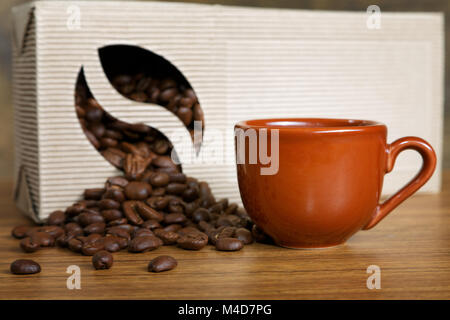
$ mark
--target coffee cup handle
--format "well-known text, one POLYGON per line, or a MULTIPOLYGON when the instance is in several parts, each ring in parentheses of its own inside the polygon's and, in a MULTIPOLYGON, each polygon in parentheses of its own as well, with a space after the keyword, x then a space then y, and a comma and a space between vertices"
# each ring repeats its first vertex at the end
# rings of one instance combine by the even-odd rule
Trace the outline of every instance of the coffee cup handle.
POLYGON ((414 193, 430 179, 436 167, 436 155, 431 145, 421 138, 415 137, 405 137, 399 139, 387 146, 386 153, 387 153, 387 157, 385 173, 391 172, 394 166, 398 154, 404 150, 411 149, 419 152, 423 160, 422 166, 419 172, 410 182, 388 199, 377 206, 376 210, 373 217, 363 229, 367 230, 372 228, 394 209, 400 204, 414 193))

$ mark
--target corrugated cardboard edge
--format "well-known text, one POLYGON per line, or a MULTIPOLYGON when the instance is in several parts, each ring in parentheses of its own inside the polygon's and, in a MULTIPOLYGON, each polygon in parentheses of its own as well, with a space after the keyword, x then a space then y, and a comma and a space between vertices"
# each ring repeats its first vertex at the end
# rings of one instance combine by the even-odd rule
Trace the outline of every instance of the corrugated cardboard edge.
POLYGON ((33 204, 32 200, 28 186, 27 172, 25 166, 21 166, 18 173, 18 177, 16 179, 17 183, 14 190, 14 200, 19 210, 23 212, 27 215, 31 217, 34 221, 39 222, 40 220, 33 204))
POLYGON ((30 2, 11 8, 12 20, 12 34, 13 44, 18 52, 22 52, 24 43, 24 39, 27 29, 28 31, 31 16, 34 14, 35 6, 35 2, 30 2))
MULTIPOLYGON (((17 54, 21 55, 24 52, 26 39, 26 35, 29 29, 33 17, 36 18, 35 12, 36 6, 35 0, 15 7, 11 8, 12 22, 12 42, 17 54)), ((29 179, 26 166, 20 162, 17 174, 14 178, 13 193, 13 199, 19 211, 28 216, 36 222, 40 222, 40 220, 36 205, 33 201, 29 185, 29 179)))

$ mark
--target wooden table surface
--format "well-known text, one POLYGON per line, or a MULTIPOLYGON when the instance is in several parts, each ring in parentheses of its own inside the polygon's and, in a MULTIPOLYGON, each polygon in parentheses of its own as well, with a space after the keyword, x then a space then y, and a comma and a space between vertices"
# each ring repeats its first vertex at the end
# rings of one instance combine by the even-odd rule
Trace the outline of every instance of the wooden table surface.
POLYGON ((247 246, 239 252, 218 252, 209 246, 198 252, 185 251, 174 247, 163 247, 151 252, 136 254, 121 252, 114 254, 115 263, 111 270, 95 271, 91 264, 91 258, 57 248, 44 249, 32 254, 23 253, 18 247, 19 241, 10 236, 11 227, 28 222, 15 208, 11 200, 11 183, 0 183, 0 299, 211 299, 450 299, 450 171, 444 174, 444 192, 436 195, 417 195, 407 201, 371 231, 360 231, 346 244, 337 248, 314 250, 292 250, 269 245, 255 244, 247 246), (160 254, 170 254, 180 262, 177 268, 169 272, 157 274, 145 271, 148 261, 160 254), (30 258, 41 263, 42 273, 26 276, 12 275, 9 271, 10 262, 20 258, 30 258), (66 286, 67 275, 66 270, 69 265, 78 265, 81 270, 81 290, 69 290, 66 286), (368 276, 367 267, 371 265, 378 265, 381 271, 381 289, 368 289, 366 284, 368 276))

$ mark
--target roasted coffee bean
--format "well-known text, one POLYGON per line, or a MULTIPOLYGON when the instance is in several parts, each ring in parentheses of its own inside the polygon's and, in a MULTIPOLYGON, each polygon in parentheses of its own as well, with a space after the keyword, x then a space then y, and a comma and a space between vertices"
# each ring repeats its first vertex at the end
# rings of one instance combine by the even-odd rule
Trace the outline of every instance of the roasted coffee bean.
POLYGON ((144 228, 139 228, 134 231, 132 236, 133 238, 141 236, 154 236, 154 234, 150 229, 144 228))
POLYGON ((59 247, 63 247, 63 248, 68 246, 68 241, 76 237, 78 235, 70 233, 65 233, 67 234, 62 235, 56 239, 56 243, 59 247))
POLYGON ((129 153, 127 153, 123 164, 123 168, 125 172, 126 177, 130 179, 136 179, 142 175, 149 164, 151 160, 152 159, 147 159, 140 156, 129 153))
POLYGON ((235 227, 231 227, 227 226, 218 229, 218 233, 216 235, 216 239, 227 238, 233 238, 235 234, 236 229, 235 227))
POLYGON ((107 137, 102 137, 99 141, 101 149, 102 148, 117 147, 118 143, 119 142, 115 139, 114 139, 107 137))
POLYGON ((221 213, 223 212, 223 208, 222 204, 218 203, 217 203, 213 205, 208 208, 208 211, 212 213, 221 213))
POLYGON ((42 226, 37 229, 37 231, 42 232, 48 233, 51 237, 56 238, 60 236, 65 233, 64 229, 62 227, 58 226, 42 226))
POLYGON ((105 190, 104 188, 94 188, 90 189, 86 189, 84 192, 84 199, 89 200, 100 200, 105 190))
POLYGON ((165 154, 169 151, 170 147, 169 143, 165 140, 160 139, 160 140, 155 141, 154 145, 153 143, 153 148, 152 148, 154 152, 160 155, 164 155, 165 154))
MULTIPOLYGON (((115 252, 119 251, 123 248, 121 242, 125 239, 114 236, 106 236, 103 241, 104 249, 109 252, 115 252)), ((125 246, 129 245, 128 244, 128 241, 126 241, 125 246)))
POLYGON ((101 153, 106 160, 107 160, 116 167, 118 168, 122 168, 123 167, 126 154, 118 148, 111 147, 101 151, 101 153))
POLYGON ((176 198, 171 198, 173 199, 170 199, 167 210, 171 213, 183 213, 184 211, 184 203, 180 200, 176 198))
POLYGON ((152 230, 157 228, 161 228, 161 227, 160 223, 156 220, 151 219, 144 222, 141 226, 142 228, 146 228, 152 230))
POLYGON ((109 252, 105 250, 101 250, 94 254, 92 258, 92 263, 94 267, 96 270, 107 269, 111 268, 113 264, 113 256, 109 252))
POLYGON ((108 222, 107 225, 109 227, 110 227, 126 224, 128 223, 128 220, 125 218, 122 218, 114 220, 108 222))
POLYGON ((177 173, 169 173, 170 182, 173 183, 178 183, 185 184, 187 180, 187 178, 185 174, 180 172, 175 172, 177 173))
POLYGON ((193 116, 193 112, 190 108, 186 107, 180 107, 176 113, 177 115, 184 124, 186 126, 190 126, 188 125, 192 122, 193 116))
POLYGON ((19 275, 32 274, 38 273, 42 270, 41 269, 40 265, 36 262, 32 260, 22 259, 18 259, 20 260, 16 260, 11 264, 10 269, 11 273, 19 275))
POLYGON ((193 214, 192 216, 192 220, 197 223, 198 223, 201 221, 209 221, 209 212, 207 209, 203 208, 198 208, 193 214))
POLYGON ((135 206, 136 210, 139 214, 144 220, 152 220, 161 221, 164 219, 164 215, 142 202, 141 203, 140 201, 135 203, 135 206))
POLYGON ((87 208, 85 203, 76 203, 66 209, 66 213, 69 217, 73 217, 78 215, 84 210, 87 208))
POLYGON ((183 191, 182 196, 183 200, 187 202, 190 202, 198 198, 198 192, 199 194, 198 188, 188 188, 183 191))
MULTIPOLYGON (((119 210, 115 209, 111 209, 109 210, 105 210, 101 211, 101 214, 103 217, 107 222, 112 221, 119 219, 121 219, 123 216, 122 212, 119 210)), ((126 224, 126 221, 125 222, 126 224)))
POLYGON ((243 244, 240 240, 233 238, 218 238, 216 242, 216 249, 220 251, 237 251, 243 248, 243 244))
POLYGON ((165 188, 161 187, 160 188, 156 188, 152 190, 152 196, 164 196, 165 194, 165 188))
POLYGON ((162 230, 157 235, 163 242, 164 245, 171 245, 176 244, 180 236, 179 234, 175 232, 162 230))
MULTIPOLYGON (((184 211, 187 217, 192 217, 192 215, 199 207, 199 201, 192 201, 194 202, 184 203, 184 211)), ((198 198, 197 200, 199 200, 198 198)))
POLYGON ((202 231, 206 232, 213 229, 215 228, 209 223, 205 221, 200 221, 198 224, 199 229, 202 231))
POLYGON ((121 205, 121 202, 111 199, 102 199, 101 201, 100 199, 99 205, 101 210, 116 209, 120 209, 121 205))
POLYGON ((200 182, 199 185, 199 195, 202 200, 201 206, 208 208, 209 207, 215 203, 214 197, 213 197, 210 189, 208 184, 205 182, 200 182))
POLYGON ((166 192, 169 194, 180 195, 187 189, 187 185, 186 184, 178 183, 169 183, 166 187, 166 192))
POLYGON ((49 216, 47 220, 47 224, 56 226, 61 225, 65 222, 66 218, 66 214, 62 211, 61 210, 57 210, 57 211, 52 212, 49 216))
POLYGON ((102 109, 95 107, 89 106, 85 108, 85 119, 91 122, 100 122, 102 119, 103 113, 102 109))
POLYGON ((153 165, 157 167, 168 168, 172 168, 176 169, 176 165, 169 156, 159 156, 154 159, 153 158, 152 165, 153 165))
POLYGON ((150 184, 154 187, 163 187, 167 186, 170 181, 170 178, 168 174, 166 173, 160 172, 156 172, 152 174, 149 179, 150 184))
POLYGON ((239 206, 235 203, 231 203, 233 204, 230 204, 224 212, 227 215, 231 215, 235 213, 238 207, 239 206))
POLYGON ((153 196, 149 198, 146 201, 147 204, 154 209, 158 210, 162 210, 166 208, 168 206, 169 202, 170 199, 167 197, 157 196, 153 196))
POLYGON ((150 196, 152 189, 150 185, 144 182, 137 181, 133 181, 129 183, 128 183, 124 190, 125 192, 126 197, 130 200, 144 200, 150 196))
POLYGON ((115 176, 117 177, 112 177, 108 178, 106 184, 105 182, 105 187, 108 189, 114 186, 122 187, 122 188, 126 187, 129 182, 126 178, 119 176, 115 176))
POLYGON ((84 232, 89 235, 92 234, 102 234, 105 232, 106 224, 103 222, 98 222, 90 224, 84 228, 84 232))
POLYGON ((84 227, 94 223, 98 223, 103 222, 105 221, 102 215, 97 213, 83 212, 78 217, 78 221, 80 225, 84 227))
POLYGON ((177 242, 179 247, 189 250, 199 250, 206 246, 208 242, 208 236, 205 234, 199 231, 200 232, 191 233, 184 235, 179 238, 177 242))
POLYGON ((66 233, 70 234, 79 235, 83 233, 83 229, 82 228, 78 223, 71 222, 64 225, 64 229, 66 233))
POLYGON ((235 238, 236 238, 242 242, 243 244, 248 245, 246 244, 251 244, 253 241, 252 233, 247 229, 245 228, 237 228, 235 232, 235 238))
POLYGON ((185 215, 181 213, 171 213, 164 216, 164 223, 167 224, 178 224, 186 222, 187 219, 185 215))
POLYGON ((132 225, 131 225, 127 223, 128 224, 122 224, 117 226, 113 228, 111 228, 108 230, 113 229, 120 229, 124 230, 128 233, 131 234, 137 227, 138 229, 138 226, 132 225))
POLYGON ((25 252, 29 253, 37 251, 40 247, 40 243, 38 242, 37 242, 30 237, 26 237, 21 240, 20 245, 21 249, 25 252))
POLYGON ((253 225, 252 230, 252 235, 255 241, 263 243, 270 242, 270 237, 261 229, 256 225, 253 225))
POLYGON ((128 242, 131 238, 130 233, 128 232, 124 229, 116 227, 111 227, 113 228, 110 228, 106 231, 108 235, 109 234, 118 237, 126 239, 128 242))
MULTIPOLYGON (((108 189, 107 189, 103 195, 104 200, 110 199, 120 203, 126 200, 124 191, 121 187, 115 186, 113 186, 108 189)), ((100 201, 99 205, 101 203, 100 201)), ((105 205, 105 203, 102 204, 105 205)))
POLYGON ((192 233, 201 232, 196 226, 192 225, 193 226, 189 226, 181 228, 176 232, 181 236, 183 236, 192 233))
POLYGON ((179 224, 171 224, 163 228, 164 231, 178 232, 177 231, 183 228, 183 226, 179 224))
POLYGON ((163 244, 161 239, 160 239, 155 236, 138 236, 140 237, 136 237, 130 241, 128 247, 128 251, 131 252, 135 253, 144 252, 157 249, 159 247, 163 244))
POLYGON ((163 256, 159 256, 151 260, 148 266, 148 271, 151 272, 161 272, 168 271, 174 269, 177 265, 178 264, 177 260, 170 256, 164 255, 163 256))
POLYGON ((26 237, 28 232, 30 231, 32 227, 28 226, 18 226, 14 228, 11 233, 14 238, 21 239, 26 237))
POLYGON ((48 233, 39 231, 37 232, 32 233, 30 237, 32 242, 37 243, 42 247, 49 247, 54 246, 55 242, 55 239, 48 233))
POLYGON ((102 250, 104 250, 105 247, 103 238, 101 238, 94 241, 90 241, 83 244, 81 251, 83 255, 91 256, 102 250))
POLYGON ((68 241, 68 245, 69 249, 75 252, 81 252, 81 251, 83 244, 80 240, 76 238, 73 238, 68 241))

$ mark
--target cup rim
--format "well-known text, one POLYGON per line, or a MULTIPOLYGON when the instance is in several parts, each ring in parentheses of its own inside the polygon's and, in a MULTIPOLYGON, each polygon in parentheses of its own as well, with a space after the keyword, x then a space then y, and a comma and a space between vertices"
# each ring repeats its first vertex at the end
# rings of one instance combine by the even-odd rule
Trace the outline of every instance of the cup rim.
POLYGON ((387 127, 382 123, 377 121, 340 118, 264 118, 260 119, 255 119, 239 121, 235 126, 235 128, 247 129, 251 128, 256 129, 278 129, 284 131, 310 131, 333 132, 339 132, 348 131, 350 132, 383 129, 387 127))

